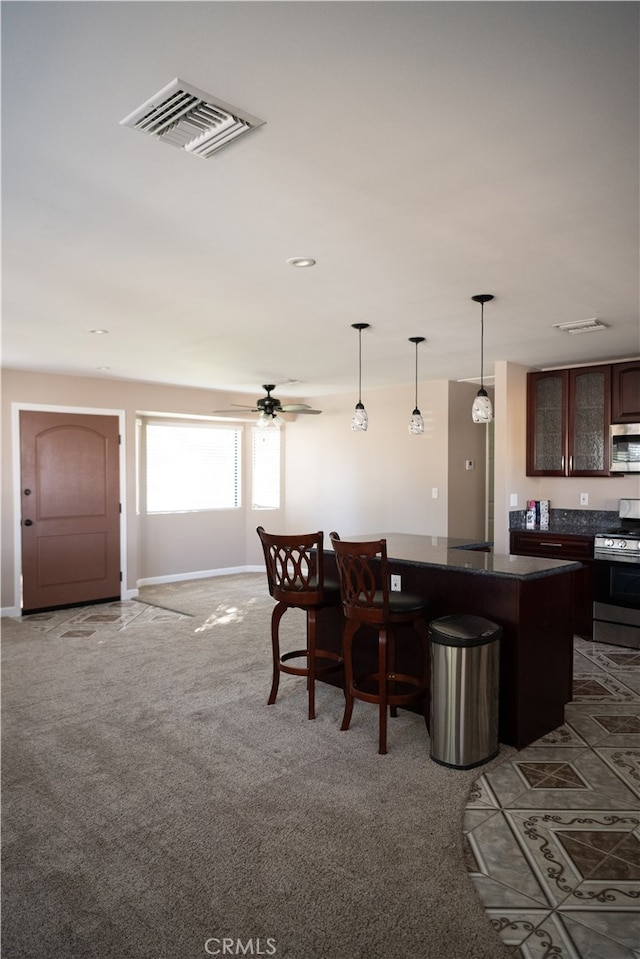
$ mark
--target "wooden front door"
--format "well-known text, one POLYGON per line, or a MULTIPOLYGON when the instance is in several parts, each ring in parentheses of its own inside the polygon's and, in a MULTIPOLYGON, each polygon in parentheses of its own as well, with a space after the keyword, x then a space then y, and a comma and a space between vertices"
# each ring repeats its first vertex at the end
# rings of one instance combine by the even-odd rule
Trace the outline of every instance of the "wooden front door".
POLYGON ((117 416, 20 411, 22 531, 22 613, 50 608, 119 599, 121 590, 120 560, 119 434, 117 416))

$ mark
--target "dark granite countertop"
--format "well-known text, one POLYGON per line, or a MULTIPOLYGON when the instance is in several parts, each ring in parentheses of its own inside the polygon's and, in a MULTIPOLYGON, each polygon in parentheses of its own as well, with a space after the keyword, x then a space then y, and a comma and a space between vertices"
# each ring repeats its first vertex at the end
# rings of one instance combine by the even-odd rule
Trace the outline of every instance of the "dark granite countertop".
POLYGON ((387 542, 387 552, 389 560, 485 575, 518 579, 530 579, 559 574, 581 568, 581 564, 577 562, 491 553, 482 550, 491 544, 469 539, 387 532, 344 535, 342 539, 348 541, 370 541, 385 538, 387 542))
POLYGON ((544 532, 568 536, 594 536, 598 533, 620 526, 619 516, 617 511, 579 509, 575 510, 552 509, 550 511, 548 528, 543 530, 538 527, 530 530, 526 530, 525 510, 509 511, 509 529, 513 531, 544 532))

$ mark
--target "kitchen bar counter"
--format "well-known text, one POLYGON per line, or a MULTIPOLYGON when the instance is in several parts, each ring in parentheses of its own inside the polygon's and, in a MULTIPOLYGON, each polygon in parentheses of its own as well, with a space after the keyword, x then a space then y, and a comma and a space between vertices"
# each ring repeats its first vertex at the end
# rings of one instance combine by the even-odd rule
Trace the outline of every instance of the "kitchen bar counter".
POLYGON ((556 574, 580 568, 580 563, 491 553, 492 543, 458 538, 392 533, 368 533, 340 536, 343 540, 361 541, 385 538, 387 542, 387 551, 389 559, 411 564, 488 575, 492 577, 503 577, 527 580, 556 574))
MULTIPOLYGON (((564 706, 572 697, 573 675, 573 640, 572 617, 573 573, 581 564, 574 562, 495 554, 484 551, 491 545, 471 540, 393 533, 341 534, 342 539, 358 541, 386 538, 390 572, 400 576, 402 591, 421 595, 428 601, 428 620, 451 614, 475 614, 501 624, 499 733, 501 742, 520 749, 562 725, 564 721, 564 706)), ((342 626, 341 610, 335 608, 324 613, 318 628, 329 648, 339 648, 342 626)), ((399 672, 404 664, 416 668, 419 650, 412 630, 398 629, 399 672)), ((365 627, 361 653, 366 658, 375 655, 375 635, 365 627)), ((333 550, 325 550, 325 574, 331 577, 337 574, 333 550)))

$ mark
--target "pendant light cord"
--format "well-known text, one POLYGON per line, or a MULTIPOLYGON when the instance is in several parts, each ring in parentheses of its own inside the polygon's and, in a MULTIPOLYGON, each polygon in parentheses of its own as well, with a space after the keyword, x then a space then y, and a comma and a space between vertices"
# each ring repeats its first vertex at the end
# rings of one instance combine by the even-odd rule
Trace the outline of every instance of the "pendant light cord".
POLYGON ((415 345, 415 409, 418 410, 418 343, 416 340, 415 345))
POLYGON ((362 329, 358 329, 359 337, 359 387, 358 404, 361 405, 361 347, 361 343, 362 329))
POLYGON ((483 355, 484 333, 484 301, 481 304, 481 389, 484 389, 483 378, 484 360, 483 355))

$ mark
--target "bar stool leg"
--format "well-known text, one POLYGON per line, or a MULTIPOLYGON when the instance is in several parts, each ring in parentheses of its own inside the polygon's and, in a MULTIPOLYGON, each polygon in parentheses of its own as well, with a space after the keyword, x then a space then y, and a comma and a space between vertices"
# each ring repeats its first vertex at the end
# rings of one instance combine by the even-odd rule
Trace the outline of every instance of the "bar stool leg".
POLYGON ((273 658, 273 676, 272 685, 267 705, 271 705, 275 703, 279 687, 280 669, 279 632, 279 624, 282 617, 287 608, 283 603, 277 603, 273 610, 271 625, 272 650, 273 658))
POLYGON ((379 697, 380 695, 379 708, 379 754, 386 754, 387 750, 387 722, 388 700, 387 671, 388 673, 387 644, 387 628, 381 627, 379 632, 378 647, 379 697))
MULTIPOLYGON (((395 637, 393 632, 389 629, 388 638, 388 665, 387 669, 388 673, 393 674, 395 673, 395 637)), ((398 710, 397 706, 391 706, 390 711, 391 718, 396 718, 398 714, 398 710)))
POLYGON ((354 698, 352 694, 353 670, 352 647, 353 639, 359 625, 355 622, 350 620, 345 624, 343 639, 344 681, 345 707, 341 727, 341 731, 346 731, 349 727, 352 715, 354 703, 354 698))
POLYGON ((307 666, 309 671, 307 679, 308 693, 308 720, 315 719, 315 685, 316 675, 315 670, 316 662, 315 658, 316 640, 316 611, 312 609, 307 609, 307 648, 309 652, 307 659, 307 666))

